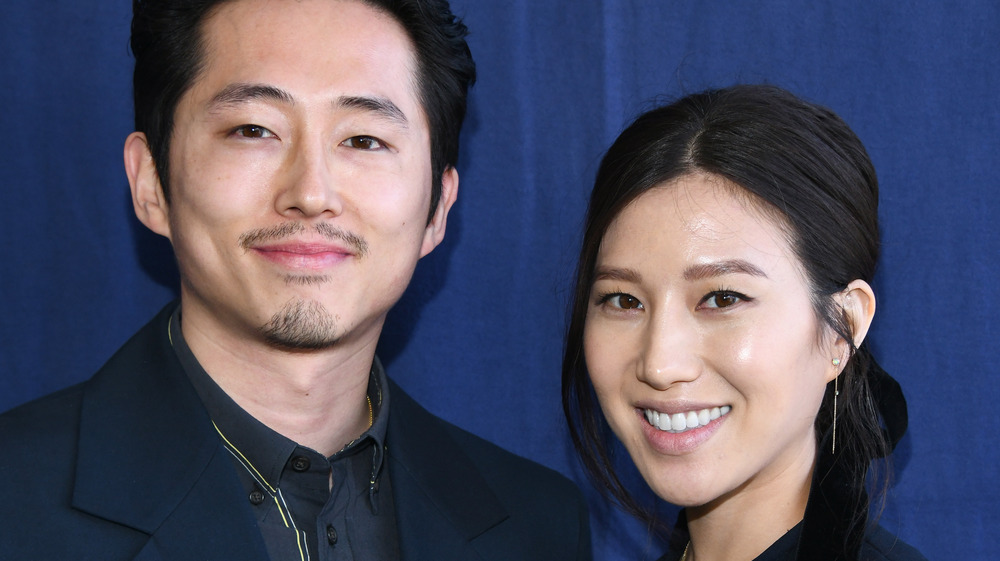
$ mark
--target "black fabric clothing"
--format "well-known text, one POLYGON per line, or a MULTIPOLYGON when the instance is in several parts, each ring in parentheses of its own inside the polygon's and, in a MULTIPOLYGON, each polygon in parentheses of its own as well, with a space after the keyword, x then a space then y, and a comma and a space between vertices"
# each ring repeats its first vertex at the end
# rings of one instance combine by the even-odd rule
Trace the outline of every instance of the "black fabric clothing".
POLYGON ((207 373, 190 350, 183 336, 179 305, 168 320, 170 341, 179 360, 231 455, 257 519, 271 561, 380 561, 399 557, 392 497, 381 492, 391 493, 391 484, 383 466, 385 439, 390 402, 386 375, 377 357, 370 373, 367 395, 372 415, 372 426, 342 450, 328 458, 279 434, 254 418, 231 399, 207 373))
MULTIPOLYGON (((90 380, 0 414, 0 478, 6 485, 0 507, 0 551, 9 559, 96 561, 197 561, 212 560, 268 561, 268 553, 252 507, 232 459, 168 340, 168 319, 174 306, 167 307, 129 340, 90 380), (44 469, 39 469, 36 458, 44 458, 44 469)), ((589 522, 585 502, 576 486, 552 470, 516 456, 429 413, 389 379, 388 388, 393 399, 386 432, 384 464, 390 480, 401 561, 588 561, 591 557, 589 522)))
MULTIPOLYGON (((911 546, 902 541, 879 525, 869 529, 866 533, 860 549, 858 561, 927 561, 924 557, 911 546)), ((801 539, 803 523, 801 522, 781 537, 753 561, 793 561, 810 559, 797 554, 797 548, 801 539)), ((680 561, 688 541, 686 522, 682 511, 670 543, 670 549, 658 561, 680 561)), ((840 560, 844 557, 832 557, 840 560)))

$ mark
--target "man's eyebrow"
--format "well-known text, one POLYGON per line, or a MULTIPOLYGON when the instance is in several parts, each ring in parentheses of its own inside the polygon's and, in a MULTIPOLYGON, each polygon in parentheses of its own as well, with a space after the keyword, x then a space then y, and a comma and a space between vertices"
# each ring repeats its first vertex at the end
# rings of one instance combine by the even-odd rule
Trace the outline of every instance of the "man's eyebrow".
POLYGON ((632 283, 639 283, 641 275, 633 269, 627 268, 605 267, 599 267, 595 270, 594 277, 595 281, 603 280, 627 282, 632 283))
POLYGON ((294 99, 289 93, 279 88, 264 84, 242 83, 235 83, 226 87, 215 95, 211 100, 209 106, 214 107, 239 104, 255 100, 271 100, 287 105, 294 105, 294 99))
MULTIPOLYGON (((248 83, 235 83, 224 88, 211 99, 209 106, 214 108, 223 106, 240 104, 256 100, 269 100, 292 106, 295 102, 293 96, 284 90, 271 85, 248 83)), ((393 122, 403 127, 408 127, 409 122, 402 110, 394 103, 387 98, 376 96, 342 96, 337 99, 335 105, 340 108, 368 112, 393 122)))
POLYGON ((748 261, 741 259, 732 259, 708 263, 693 265, 689 267, 685 270, 683 275, 684 279, 690 281, 716 277, 731 274, 744 274, 757 277, 768 278, 763 270, 748 261))
POLYGON ((405 128, 410 124, 403 111, 397 105, 387 98, 376 96, 343 96, 337 99, 337 106, 344 109, 357 110, 368 112, 393 122, 405 128))

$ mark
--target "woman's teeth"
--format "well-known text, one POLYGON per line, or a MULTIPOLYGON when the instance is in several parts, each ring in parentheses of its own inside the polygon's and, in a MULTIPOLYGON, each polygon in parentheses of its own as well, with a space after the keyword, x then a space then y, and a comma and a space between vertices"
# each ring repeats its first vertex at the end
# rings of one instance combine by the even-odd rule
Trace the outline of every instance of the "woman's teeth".
POLYGON ((677 433, 707 425, 708 423, 725 415, 731 410, 731 406, 727 406, 708 408, 696 411, 689 411, 685 413, 668 414, 649 409, 644 410, 647 421, 659 430, 677 433))

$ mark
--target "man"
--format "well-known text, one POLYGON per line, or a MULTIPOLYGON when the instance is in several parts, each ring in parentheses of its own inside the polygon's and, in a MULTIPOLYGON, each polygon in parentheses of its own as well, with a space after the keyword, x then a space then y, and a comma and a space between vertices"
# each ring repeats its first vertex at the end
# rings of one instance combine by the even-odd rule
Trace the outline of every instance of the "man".
POLYGON ((181 296, 137 334, 90 380, 0 416, 0 475, 7 489, 0 510, 0 550, 11 559, 356 559, 586 559, 591 555, 586 511, 577 489, 562 477, 434 418, 388 380, 374 352, 387 312, 403 293, 418 260, 440 244, 459 184, 455 164, 467 89, 475 74, 464 31, 443 0, 135 0, 132 38, 137 132, 127 138, 123 159, 140 222, 172 242, 180 270, 181 296))

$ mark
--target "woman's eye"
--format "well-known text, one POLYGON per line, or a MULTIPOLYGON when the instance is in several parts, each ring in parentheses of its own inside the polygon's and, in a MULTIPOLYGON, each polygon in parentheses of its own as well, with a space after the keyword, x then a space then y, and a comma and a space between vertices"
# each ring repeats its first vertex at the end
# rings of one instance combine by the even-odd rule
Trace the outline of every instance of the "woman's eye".
POLYGON ((618 293, 608 295, 602 298, 602 303, 606 303, 616 308, 628 310, 635 309, 642 309, 643 307, 642 303, 635 297, 629 294, 618 293))
POLYGON ((276 136, 273 132, 264 127, 256 125, 243 125, 234 129, 234 134, 247 138, 268 138, 276 136))
POLYGON ((381 149, 385 147, 384 143, 380 140, 374 137, 361 135, 349 138, 342 143, 342 145, 355 149, 372 151, 381 149))
POLYGON ((703 299, 703 303, 706 307, 718 309, 723 308, 727 308, 745 300, 745 297, 737 293, 725 291, 720 291, 711 293, 703 299))

